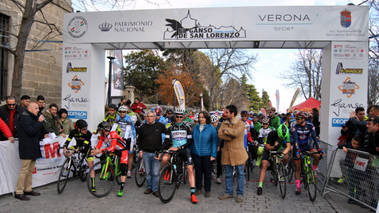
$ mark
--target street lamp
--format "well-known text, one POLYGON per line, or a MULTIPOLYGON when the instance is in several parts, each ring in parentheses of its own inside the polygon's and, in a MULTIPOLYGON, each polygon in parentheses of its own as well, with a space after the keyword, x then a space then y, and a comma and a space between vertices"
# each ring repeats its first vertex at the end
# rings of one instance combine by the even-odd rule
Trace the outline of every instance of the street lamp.
POLYGON ((109 106, 111 103, 111 90, 112 74, 112 68, 113 60, 116 58, 114 57, 110 55, 111 56, 106 57, 109 59, 109 68, 108 83, 108 91, 107 95, 108 93, 107 97, 108 95, 107 105, 109 106))

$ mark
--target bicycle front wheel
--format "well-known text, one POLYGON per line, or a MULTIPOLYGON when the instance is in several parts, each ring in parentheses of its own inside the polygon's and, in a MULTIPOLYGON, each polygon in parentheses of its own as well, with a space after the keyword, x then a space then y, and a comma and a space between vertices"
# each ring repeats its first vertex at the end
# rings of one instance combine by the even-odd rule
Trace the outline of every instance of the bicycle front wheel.
POLYGON ((88 176, 87 183, 88 189, 90 193, 96 197, 103 197, 109 194, 114 184, 114 180, 115 176, 114 176, 112 168, 108 168, 107 172, 105 168, 106 164, 101 164, 101 162, 96 162, 98 163, 94 164, 88 176), (91 178, 91 173, 95 173, 94 178, 91 178))
POLYGON ((307 180, 308 184, 307 191, 308 189, 308 194, 310 201, 314 202, 316 199, 317 194, 316 181, 314 174, 314 172, 311 164, 310 163, 308 171, 309 169, 309 171, 307 175, 307 180))
POLYGON ((136 184, 138 187, 142 187, 146 179, 146 173, 143 161, 144 160, 139 158, 137 165, 137 167, 135 171, 135 180, 136 184))
POLYGON ((74 171, 75 169, 71 162, 70 164, 70 160, 68 157, 63 164, 60 171, 59 178, 58 176, 57 189, 58 193, 62 193, 64 190, 67 184, 69 178, 73 177, 74 171))
POLYGON ((176 179, 176 174, 172 166, 165 166, 161 171, 159 179, 158 192, 160 200, 164 203, 168 203, 173 197, 175 193, 177 187, 176 184, 177 180, 176 179))
POLYGON ((278 165, 278 179, 279 187, 281 195, 282 198, 284 199, 286 195, 286 181, 287 183, 285 172, 285 168, 282 162, 278 165))

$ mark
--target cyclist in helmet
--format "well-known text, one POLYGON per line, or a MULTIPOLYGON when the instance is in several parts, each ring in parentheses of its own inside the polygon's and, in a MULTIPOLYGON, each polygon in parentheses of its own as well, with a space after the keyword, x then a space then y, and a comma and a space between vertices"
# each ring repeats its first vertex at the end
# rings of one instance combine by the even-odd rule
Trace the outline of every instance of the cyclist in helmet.
POLYGON ((257 190, 257 194, 261 196, 263 189, 263 183, 265 176, 267 168, 268 168, 269 162, 270 151, 277 151, 282 152, 283 156, 284 154, 283 161, 286 166, 288 159, 288 153, 289 153, 291 149, 290 136, 289 130, 286 126, 285 124, 281 124, 277 130, 274 130, 269 133, 267 138, 267 142, 265 145, 265 147, 262 158, 262 166, 260 172, 260 176, 257 190))
MULTIPOLYGON (((91 139, 92 135, 90 131, 88 131, 88 125, 86 121, 81 119, 76 121, 75 126, 76 128, 70 132, 68 137, 63 147, 64 147, 64 154, 66 157, 70 155, 71 154, 67 152, 68 148, 72 150, 77 150, 83 153, 86 157, 88 165, 90 169, 92 168, 94 159, 92 155, 91 154, 91 139), (75 138, 76 145, 69 146, 73 138, 74 140, 75 138)), ((94 173, 93 173, 89 175, 93 178, 94 177, 94 173)))
MULTIPOLYGON (((184 163, 186 167, 188 174, 188 181, 190 185, 190 194, 191 202, 195 204, 199 202, 198 201, 195 195, 195 179, 193 165, 193 161, 191 155, 190 147, 193 142, 191 128, 183 122, 184 116, 184 109, 178 108, 175 111, 175 122, 172 122, 172 125, 168 129, 163 147, 163 150, 177 151, 177 155, 184 163)), ((170 156, 166 153, 162 158, 162 163, 167 165, 170 156)))
POLYGON ((117 109, 116 105, 112 104, 110 104, 107 108, 107 112, 105 116, 104 121, 108 122, 112 125, 113 125, 116 119, 117 113, 117 109))
POLYGON ((267 139, 268 135, 273 129, 269 127, 270 122, 268 118, 263 118, 262 121, 262 127, 259 131, 258 142, 257 155, 257 159, 256 166, 260 166, 261 161, 264 149, 267 139))
MULTIPOLYGON (((302 112, 296 113, 296 123, 292 129, 293 139, 292 143, 293 147, 293 157, 296 170, 295 177, 297 190, 296 191, 296 195, 301 194, 300 183, 300 153, 307 151, 315 152, 315 147, 319 151, 321 151, 316 135, 315 128, 312 123, 306 122, 306 115, 302 112), (312 147, 312 145, 312 139, 314 143, 312 147)), ((314 161, 313 162, 313 170, 316 170, 320 159, 320 154, 313 154, 314 161)))
POLYGON ((128 110, 126 106, 120 106, 118 112, 119 112, 113 125, 112 128, 113 131, 117 131, 119 135, 123 138, 130 148, 128 154, 128 159, 129 157, 128 164, 128 170, 127 177, 131 179, 131 171, 133 163, 134 153, 134 147, 136 143, 136 131, 132 117, 130 117, 127 113, 128 110))
MULTIPOLYGON (((93 149, 91 154, 95 155, 106 152, 113 152, 120 157, 121 182, 120 190, 117 192, 117 196, 122 197, 124 193, 123 190, 125 185, 127 172, 128 156, 128 150, 129 148, 127 143, 118 135, 116 131, 111 131, 112 127, 108 122, 101 122, 98 126, 98 132, 100 133, 99 140, 94 151, 93 149), (104 144, 105 148, 102 148, 104 144)), ((92 190, 96 190, 94 181, 92 181, 92 190)), ((101 159, 104 159, 104 155, 103 155, 101 159)))

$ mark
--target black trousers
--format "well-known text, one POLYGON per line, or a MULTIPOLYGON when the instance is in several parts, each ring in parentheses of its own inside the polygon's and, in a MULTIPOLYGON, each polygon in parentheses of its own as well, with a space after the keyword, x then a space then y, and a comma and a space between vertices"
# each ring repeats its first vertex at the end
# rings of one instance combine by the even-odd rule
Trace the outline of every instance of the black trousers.
POLYGON ((217 178, 219 178, 222 174, 222 169, 223 169, 221 164, 222 152, 220 148, 220 151, 217 152, 217 157, 216 159, 217 163, 216 161, 217 167, 217 178))
POLYGON ((197 190, 201 190, 203 185, 203 179, 204 181, 204 187, 206 192, 210 192, 211 188, 211 173, 212 165, 210 160, 210 156, 198 156, 194 154, 192 156, 195 168, 195 182, 196 188, 197 190))

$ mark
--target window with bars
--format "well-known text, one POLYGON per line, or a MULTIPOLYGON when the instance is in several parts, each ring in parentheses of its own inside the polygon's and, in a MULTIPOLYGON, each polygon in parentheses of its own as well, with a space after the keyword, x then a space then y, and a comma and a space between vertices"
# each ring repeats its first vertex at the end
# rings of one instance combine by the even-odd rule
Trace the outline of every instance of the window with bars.
POLYGON ((7 93, 7 86, 8 66, 8 54, 7 47, 9 47, 9 33, 10 17, 0 13, 0 99, 2 100, 6 97, 7 93))

